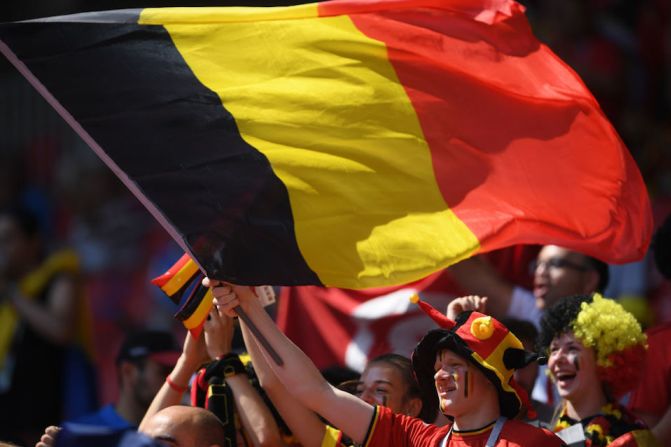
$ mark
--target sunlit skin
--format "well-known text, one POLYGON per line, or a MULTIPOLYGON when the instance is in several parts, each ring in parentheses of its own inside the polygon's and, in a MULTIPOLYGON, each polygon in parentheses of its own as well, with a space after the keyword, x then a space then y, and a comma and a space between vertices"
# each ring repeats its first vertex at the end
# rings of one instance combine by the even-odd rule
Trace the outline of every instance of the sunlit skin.
POLYGON ((216 439, 223 440, 224 432, 219 423, 211 420, 216 417, 203 408, 184 406, 173 406, 164 409, 153 415, 141 431, 161 444, 170 447, 221 447, 224 442, 212 441, 216 439))
POLYGON ((362 374, 356 389, 356 395, 365 401, 373 405, 380 405, 388 407, 395 413, 408 415, 416 417, 421 409, 421 404, 418 403, 419 399, 409 399, 407 396, 407 387, 400 372, 394 367, 381 362, 371 364, 366 368, 362 374))
POLYGON ((553 245, 547 245, 542 248, 537 257, 537 266, 534 272, 534 287, 533 291, 537 305, 540 309, 550 308, 560 298, 573 295, 593 293, 598 285, 598 274, 589 267, 588 260, 584 255, 553 245), (565 262, 565 266, 552 266, 552 260, 565 262))
POLYGON ((435 371, 434 380, 439 399, 441 412, 455 418, 455 429, 465 430, 478 428, 498 418, 498 394, 493 384, 479 371, 465 359, 449 350, 443 350, 438 353, 434 367, 435 371))
POLYGON ((163 445, 174 447, 179 447, 196 446, 196 435, 186 422, 187 417, 179 412, 172 408, 167 408, 154 415, 146 427, 143 432, 163 445))
POLYGON ((601 383, 598 377, 596 358, 594 350, 583 345, 572 333, 568 332, 557 337, 551 342, 548 363, 548 367, 553 377, 560 397, 566 401, 568 416, 578 420, 599 412, 601 407, 607 402, 601 383))

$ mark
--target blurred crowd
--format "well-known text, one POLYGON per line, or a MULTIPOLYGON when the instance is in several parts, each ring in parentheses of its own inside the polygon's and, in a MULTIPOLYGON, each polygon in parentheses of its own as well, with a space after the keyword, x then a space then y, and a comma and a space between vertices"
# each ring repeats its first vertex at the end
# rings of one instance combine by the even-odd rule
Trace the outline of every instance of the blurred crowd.
MULTIPOLYGON (((35 258, 26 264, 38 265, 50 256, 72 248, 77 261, 71 271, 77 298, 64 321, 74 329, 61 338, 42 328, 36 331, 67 351, 63 358, 72 384, 63 379, 63 420, 76 417, 118 398, 117 355, 126 334, 143 328, 170 332, 181 342, 186 335, 182 327, 171 318, 176 308, 148 280, 164 272, 182 252, 142 206, 6 61, 0 61, 0 208, 22 208, 35 215, 34 234, 38 234, 41 246, 35 249, 35 258)), ((656 225, 671 213, 671 2, 664 0, 525 0, 525 5, 535 33, 582 77, 636 159, 651 196, 656 225)), ((610 284, 604 295, 618 299, 647 327, 671 321, 671 283, 660 275, 649 256, 637 263, 610 267, 610 284)), ((70 1, 65 12, 88 9, 85 1, 70 1)), ((62 13, 53 5, 41 10, 46 15, 62 13)), ((23 18, 17 6, 7 17, 23 18)), ((0 290, 13 279, 0 277, 0 290)))

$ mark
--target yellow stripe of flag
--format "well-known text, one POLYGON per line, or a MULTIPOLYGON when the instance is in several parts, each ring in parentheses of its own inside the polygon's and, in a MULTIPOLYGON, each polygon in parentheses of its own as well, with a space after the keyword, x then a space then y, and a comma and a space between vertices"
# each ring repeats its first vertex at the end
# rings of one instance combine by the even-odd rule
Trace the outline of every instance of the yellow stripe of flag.
POLYGON ((425 276, 446 265, 446 260, 464 259, 479 249, 479 240, 447 206, 434 179, 431 155, 414 109, 390 62, 384 44, 362 34, 347 16, 318 18, 315 6, 313 18, 286 21, 282 7, 276 19, 253 23, 230 21, 229 15, 221 24, 183 25, 179 10, 144 10, 141 23, 164 23, 178 49, 200 82, 218 94, 224 106, 234 117, 244 139, 268 158, 275 172, 288 189, 298 245, 308 265, 318 273, 323 284, 359 288, 379 285, 381 276, 387 278, 387 283, 405 283, 425 276), (417 256, 417 246, 426 247, 421 256, 417 256))
POLYGON ((169 296, 172 296, 180 290, 193 276, 199 269, 198 265, 191 259, 169 280, 160 288, 169 296))
POLYGON ((191 330, 197 328, 200 324, 204 322, 213 304, 213 298, 212 289, 208 289, 208 290, 196 309, 188 318, 183 321, 183 325, 184 325, 186 329, 191 330))

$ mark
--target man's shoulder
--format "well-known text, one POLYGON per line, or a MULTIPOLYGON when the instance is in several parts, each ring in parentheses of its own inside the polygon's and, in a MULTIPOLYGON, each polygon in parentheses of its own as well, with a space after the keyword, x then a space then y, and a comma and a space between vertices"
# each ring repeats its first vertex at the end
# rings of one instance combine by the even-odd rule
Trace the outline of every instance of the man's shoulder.
MULTIPOLYGON (((561 446, 565 444, 553 433, 546 429, 534 426, 522 421, 514 420, 508 420, 505 425, 500 438, 501 441, 505 441, 510 445, 531 445, 554 446, 561 446)), ((505 443, 501 445, 507 445, 505 443)))

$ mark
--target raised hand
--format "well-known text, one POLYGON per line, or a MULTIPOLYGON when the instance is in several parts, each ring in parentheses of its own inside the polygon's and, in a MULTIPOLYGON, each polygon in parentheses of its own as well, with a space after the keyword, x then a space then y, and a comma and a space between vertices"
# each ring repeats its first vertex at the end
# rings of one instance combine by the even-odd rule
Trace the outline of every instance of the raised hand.
POLYGON ((260 302, 250 286, 239 286, 205 278, 202 284, 206 287, 211 287, 212 291, 220 310, 226 315, 233 317, 238 316, 233 308, 240 306, 244 309, 251 304, 256 304, 260 302))
POLYGON ((448 305, 446 313, 447 317, 454 320, 460 313, 467 311, 476 311, 482 313, 486 313, 486 305, 488 298, 475 295, 468 295, 453 299, 448 305))
POLYGON ((44 433, 41 438, 37 443, 35 447, 53 447, 55 443, 55 439, 58 434, 61 430, 61 428, 56 426, 50 426, 46 428, 44 433))
POLYGON ((218 304, 218 300, 216 297, 207 319, 204 324, 204 333, 206 350, 211 359, 215 359, 231 352, 232 343, 234 332, 234 322, 233 318, 225 314, 218 304))

